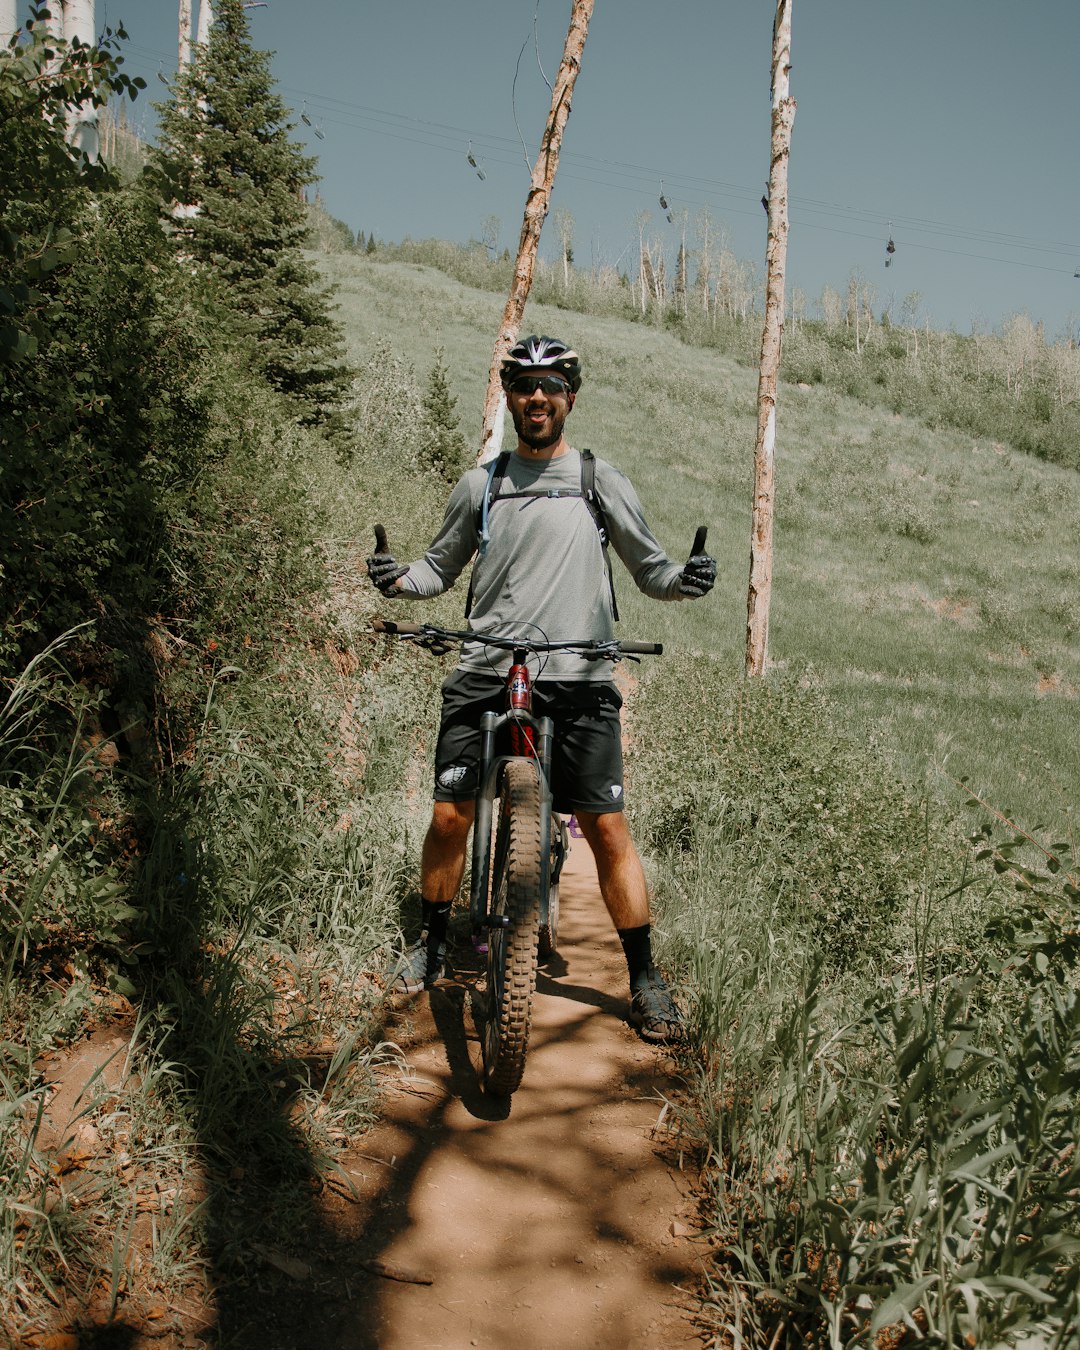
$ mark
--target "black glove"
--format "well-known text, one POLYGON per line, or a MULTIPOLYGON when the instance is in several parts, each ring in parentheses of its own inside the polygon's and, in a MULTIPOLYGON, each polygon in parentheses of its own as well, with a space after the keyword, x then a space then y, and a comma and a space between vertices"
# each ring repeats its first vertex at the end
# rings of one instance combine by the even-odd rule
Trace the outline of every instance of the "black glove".
POLYGON ((700 526, 696 533, 690 556, 680 575, 680 593, 688 597, 699 598, 708 593, 715 583, 717 574, 717 564, 715 559, 703 551, 708 527, 700 526))
POLYGON ((397 595, 401 593, 395 586, 396 581, 407 573, 408 567, 399 565, 389 552, 385 530, 381 525, 375 525, 376 553, 365 560, 371 582, 385 595, 397 595))

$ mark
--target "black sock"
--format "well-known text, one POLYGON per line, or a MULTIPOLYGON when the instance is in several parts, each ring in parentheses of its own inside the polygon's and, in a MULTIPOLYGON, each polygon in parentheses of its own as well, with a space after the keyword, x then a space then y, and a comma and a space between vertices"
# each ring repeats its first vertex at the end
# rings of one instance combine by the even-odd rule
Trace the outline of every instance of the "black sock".
POLYGON ((631 990, 635 989, 640 981, 644 979, 652 965, 651 948, 651 925, 647 923, 638 927, 619 929, 617 931, 628 965, 631 990))
POLYGON ((421 899, 422 917, 422 933, 426 934, 429 946, 436 946, 444 942, 446 938, 452 902, 433 902, 421 899))

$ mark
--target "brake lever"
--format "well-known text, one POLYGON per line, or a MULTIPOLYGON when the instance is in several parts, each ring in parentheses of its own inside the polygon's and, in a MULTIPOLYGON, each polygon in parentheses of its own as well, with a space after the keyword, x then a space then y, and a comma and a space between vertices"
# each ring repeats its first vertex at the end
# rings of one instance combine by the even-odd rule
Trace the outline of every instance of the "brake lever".
POLYGON ((617 641, 596 644, 592 651, 588 651, 581 653, 591 660, 609 660, 613 663, 623 659, 629 659, 627 655, 619 650, 617 641))
POLYGON ((453 651, 453 644, 449 643, 444 639, 433 635, 428 636, 419 636, 415 638, 416 643, 436 656, 444 656, 453 651))

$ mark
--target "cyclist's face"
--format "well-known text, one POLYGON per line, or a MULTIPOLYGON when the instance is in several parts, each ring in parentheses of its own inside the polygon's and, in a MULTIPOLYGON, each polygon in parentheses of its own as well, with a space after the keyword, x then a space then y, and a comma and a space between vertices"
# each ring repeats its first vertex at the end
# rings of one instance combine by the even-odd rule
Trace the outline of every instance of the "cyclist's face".
POLYGON ((541 450, 556 444, 562 436, 565 421, 573 405, 574 396, 563 380, 546 378, 542 385, 536 377, 524 376, 510 386, 507 396, 508 405, 519 440, 530 449, 541 450))

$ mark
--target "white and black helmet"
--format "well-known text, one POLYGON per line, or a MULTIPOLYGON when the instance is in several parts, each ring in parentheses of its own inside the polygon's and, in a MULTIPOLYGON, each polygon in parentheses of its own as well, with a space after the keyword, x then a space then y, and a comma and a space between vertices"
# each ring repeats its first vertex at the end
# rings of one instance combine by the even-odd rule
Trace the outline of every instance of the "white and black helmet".
POLYGON ((508 389, 510 384, 522 374, 538 371, 550 372, 562 376, 567 382, 572 392, 577 393, 581 384, 581 364, 579 356, 558 339, 547 336, 532 335, 516 343, 509 351, 503 360, 500 371, 503 388, 508 389))

